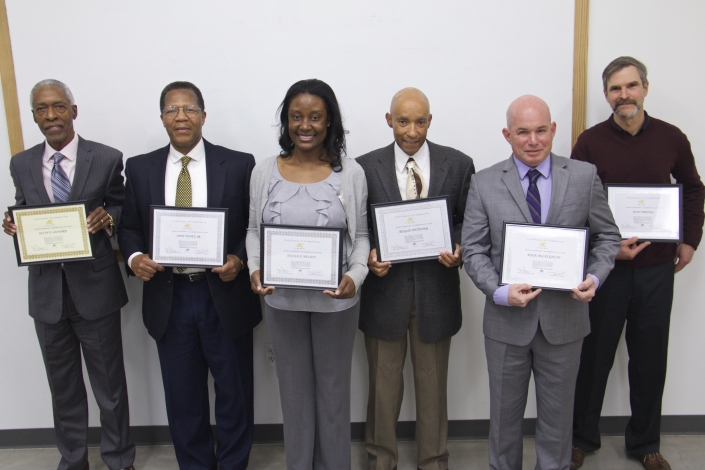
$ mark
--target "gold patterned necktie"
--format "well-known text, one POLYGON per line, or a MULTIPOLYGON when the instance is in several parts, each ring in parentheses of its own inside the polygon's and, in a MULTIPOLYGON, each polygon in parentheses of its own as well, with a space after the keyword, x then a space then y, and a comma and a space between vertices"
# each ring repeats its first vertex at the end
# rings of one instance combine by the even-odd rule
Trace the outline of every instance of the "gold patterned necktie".
POLYGON ((192 158, 188 156, 181 157, 182 167, 178 177, 175 202, 175 206, 180 207, 192 207, 192 188, 190 174, 187 167, 192 158))
MULTIPOLYGON (((181 157, 182 167, 178 177, 176 193, 175 206, 180 207, 192 207, 192 188, 190 174, 187 167, 192 158, 188 156, 181 157)), ((182 267, 178 267, 177 270, 180 274, 188 268, 182 267)))
POLYGON ((423 177, 414 159, 413 158, 409 158, 406 165, 407 169, 406 195, 407 200, 424 198, 427 197, 428 191, 423 179, 423 177))

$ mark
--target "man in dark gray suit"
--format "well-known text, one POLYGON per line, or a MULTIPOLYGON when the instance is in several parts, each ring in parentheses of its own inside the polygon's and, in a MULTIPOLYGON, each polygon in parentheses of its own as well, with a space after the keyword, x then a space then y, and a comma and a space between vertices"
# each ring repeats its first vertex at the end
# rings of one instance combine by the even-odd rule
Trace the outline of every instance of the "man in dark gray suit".
MULTIPOLYGON (((447 374, 451 338, 461 327, 462 318, 458 268, 462 260, 458 243, 454 253, 442 252, 436 260, 396 264, 378 262, 374 238, 371 234, 371 251, 368 262, 370 272, 362 287, 360 317, 360 329, 364 332, 369 368, 369 392, 365 440, 371 470, 391 470, 397 467, 398 456, 395 431, 404 391, 402 372, 406 356, 408 330, 415 381, 417 462, 419 469, 446 470, 448 463, 447 436, 447 374)), ((455 240, 459 242, 470 180, 475 171, 472 159, 459 151, 429 142, 425 139, 432 120, 428 98, 416 88, 405 88, 395 95, 386 119, 394 134, 395 143, 361 156, 357 160, 365 171, 368 187, 368 205, 437 196, 448 196, 455 240)))
POLYGON ((514 151, 509 159, 477 173, 471 182, 463 227, 462 246, 465 268, 475 284, 486 296, 484 315, 484 334, 490 386, 490 417, 489 460, 491 469, 522 469, 522 422, 525 410, 530 376, 533 371, 536 387, 537 411, 536 439, 537 469, 568 470, 570 465, 573 398, 583 338, 589 333, 588 305, 600 283, 606 280, 620 246, 620 237, 594 166, 554 155, 551 150, 556 128, 547 105, 539 98, 527 95, 514 100, 507 112, 507 127, 502 132, 514 151), (502 248, 503 226, 504 221, 583 227, 589 227, 590 238, 586 279, 569 292, 535 289, 524 283, 500 286, 499 274, 502 248))
MULTIPOLYGON (((88 470, 87 451, 88 409, 81 360, 83 354, 94 394, 99 407, 102 432, 101 451, 102 459, 110 469, 132 469, 136 448, 128 437, 129 419, 128 401, 122 348, 120 310, 128 300, 119 266, 110 241, 119 220, 124 197, 122 153, 112 148, 83 139, 74 132, 73 123, 77 116, 77 107, 68 86, 56 80, 44 80, 35 85, 30 94, 33 118, 47 140, 11 158, 10 169, 16 191, 16 205, 38 205, 75 201, 86 201, 90 213, 87 220, 93 243, 93 260, 35 265, 29 266, 29 315, 33 317, 51 391, 57 445, 62 456, 58 470, 88 470)), ((15 235, 16 228, 6 211, 2 227, 7 235, 15 235)))

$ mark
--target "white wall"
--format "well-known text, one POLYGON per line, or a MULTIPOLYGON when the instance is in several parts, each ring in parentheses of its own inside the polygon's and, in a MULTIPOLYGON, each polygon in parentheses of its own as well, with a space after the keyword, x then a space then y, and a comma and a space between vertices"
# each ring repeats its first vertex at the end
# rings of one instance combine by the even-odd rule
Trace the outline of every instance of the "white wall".
MULTIPOLYGON (((506 107, 517 95, 534 93, 547 100, 559 125, 554 150, 563 156, 570 153, 573 5, 565 0, 482 2, 365 1, 351 2, 228 2, 150 1, 96 2, 86 1, 64 2, 7 0, 24 135, 27 148, 43 139, 31 118, 27 97, 32 85, 43 78, 57 78, 69 84, 80 108, 76 128, 83 137, 119 148, 128 157, 165 145, 168 139, 158 119, 158 95, 165 84, 177 79, 194 81, 204 93, 208 115, 204 136, 215 143, 253 153, 258 160, 277 152, 275 111, 288 87, 298 79, 315 77, 327 81, 337 93, 349 131, 348 151, 354 157, 392 142, 392 134, 383 119, 393 93, 404 86, 418 86, 429 96, 434 117, 429 139, 461 150, 473 157, 479 170, 509 156, 510 149, 501 136, 506 107)), ((49 393, 31 319, 26 314, 26 269, 17 267, 10 239, 0 244, 0 259, 8 268, 0 272, 7 308, 0 318, 0 429, 52 427, 49 393)), ((488 419, 489 401, 481 321, 484 298, 463 272, 464 326, 452 342, 449 385, 449 419, 488 419)), ((141 283, 133 278, 126 281, 131 302, 123 311, 124 348, 133 425, 166 425, 160 370, 154 344, 141 323, 141 283)), ((702 414, 705 406, 694 397, 670 396, 670 392, 702 389, 703 379, 688 373, 687 358, 703 356, 703 347, 695 342, 695 295, 687 293, 698 279, 678 277, 677 292, 681 293, 673 323, 673 335, 691 332, 689 341, 673 341, 665 413, 702 414)), ((255 329, 256 424, 282 422, 275 371, 264 363, 264 344, 269 342, 265 323, 255 329)), ((353 362, 352 421, 365 420, 367 369, 362 335, 358 333, 353 362)), ((608 4, 593 0, 591 51, 606 48, 605 57, 591 55, 590 82, 598 85, 602 65, 619 53, 613 45, 596 43, 603 32, 594 16, 608 14, 608 4)), ((0 152, 5 156, 0 166, 0 198, 6 206, 13 202, 6 134, 0 131, 0 152)), ((617 374, 609 388, 620 393, 606 398, 605 414, 625 414, 625 376, 617 374)), ((684 126, 690 120, 648 107, 649 111, 682 127, 701 151, 705 140, 684 126)), ((412 377, 407 363, 405 399, 400 420, 414 420, 412 377)), ((594 93, 590 94, 590 124, 605 118, 608 110, 594 93)), ((654 68, 670 64, 670 56, 643 59, 654 68)), ((663 91, 654 72, 649 105, 663 91)), ((91 425, 98 425, 96 405, 91 401, 91 425)), ((705 18, 704 9, 698 6, 699 16, 682 10, 678 15, 705 18)), ((702 271, 703 263, 687 268, 690 276, 702 271)), ((696 102, 681 103, 695 117, 696 102)), ((526 416, 535 416, 535 405, 531 399, 526 416)))

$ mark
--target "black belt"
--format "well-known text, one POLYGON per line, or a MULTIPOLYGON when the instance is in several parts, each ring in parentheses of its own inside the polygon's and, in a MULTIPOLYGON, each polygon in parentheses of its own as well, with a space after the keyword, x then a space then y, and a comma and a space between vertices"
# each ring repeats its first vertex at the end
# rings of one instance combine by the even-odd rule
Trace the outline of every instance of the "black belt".
POLYGON ((205 271, 200 271, 202 272, 190 273, 179 274, 175 273, 174 276, 175 278, 188 281, 189 282, 194 283, 202 280, 205 279, 205 271))

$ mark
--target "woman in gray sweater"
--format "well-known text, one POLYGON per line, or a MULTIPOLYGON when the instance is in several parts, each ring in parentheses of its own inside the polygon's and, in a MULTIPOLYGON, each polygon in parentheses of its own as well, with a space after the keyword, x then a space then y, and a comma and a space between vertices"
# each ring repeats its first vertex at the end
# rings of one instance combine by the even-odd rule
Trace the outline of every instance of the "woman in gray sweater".
POLYGON ((247 239, 248 264, 253 292, 265 296, 264 310, 275 354, 283 414, 286 458, 288 470, 350 469, 350 382, 353 345, 358 323, 360 287, 368 271, 369 244, 366 212, 367 190, 364 172, 354 160, 345 156, 345 139, 341 113, 333 90, 323 81, 312 79, 297 82, 288 90, 280 109, 280 154, 260 162, 253 171, 250 186, 250 218, 247 239), (261 286, 260 273, 260 223, 344 228, 342 280, 336 290, 277 289, 261 286))

